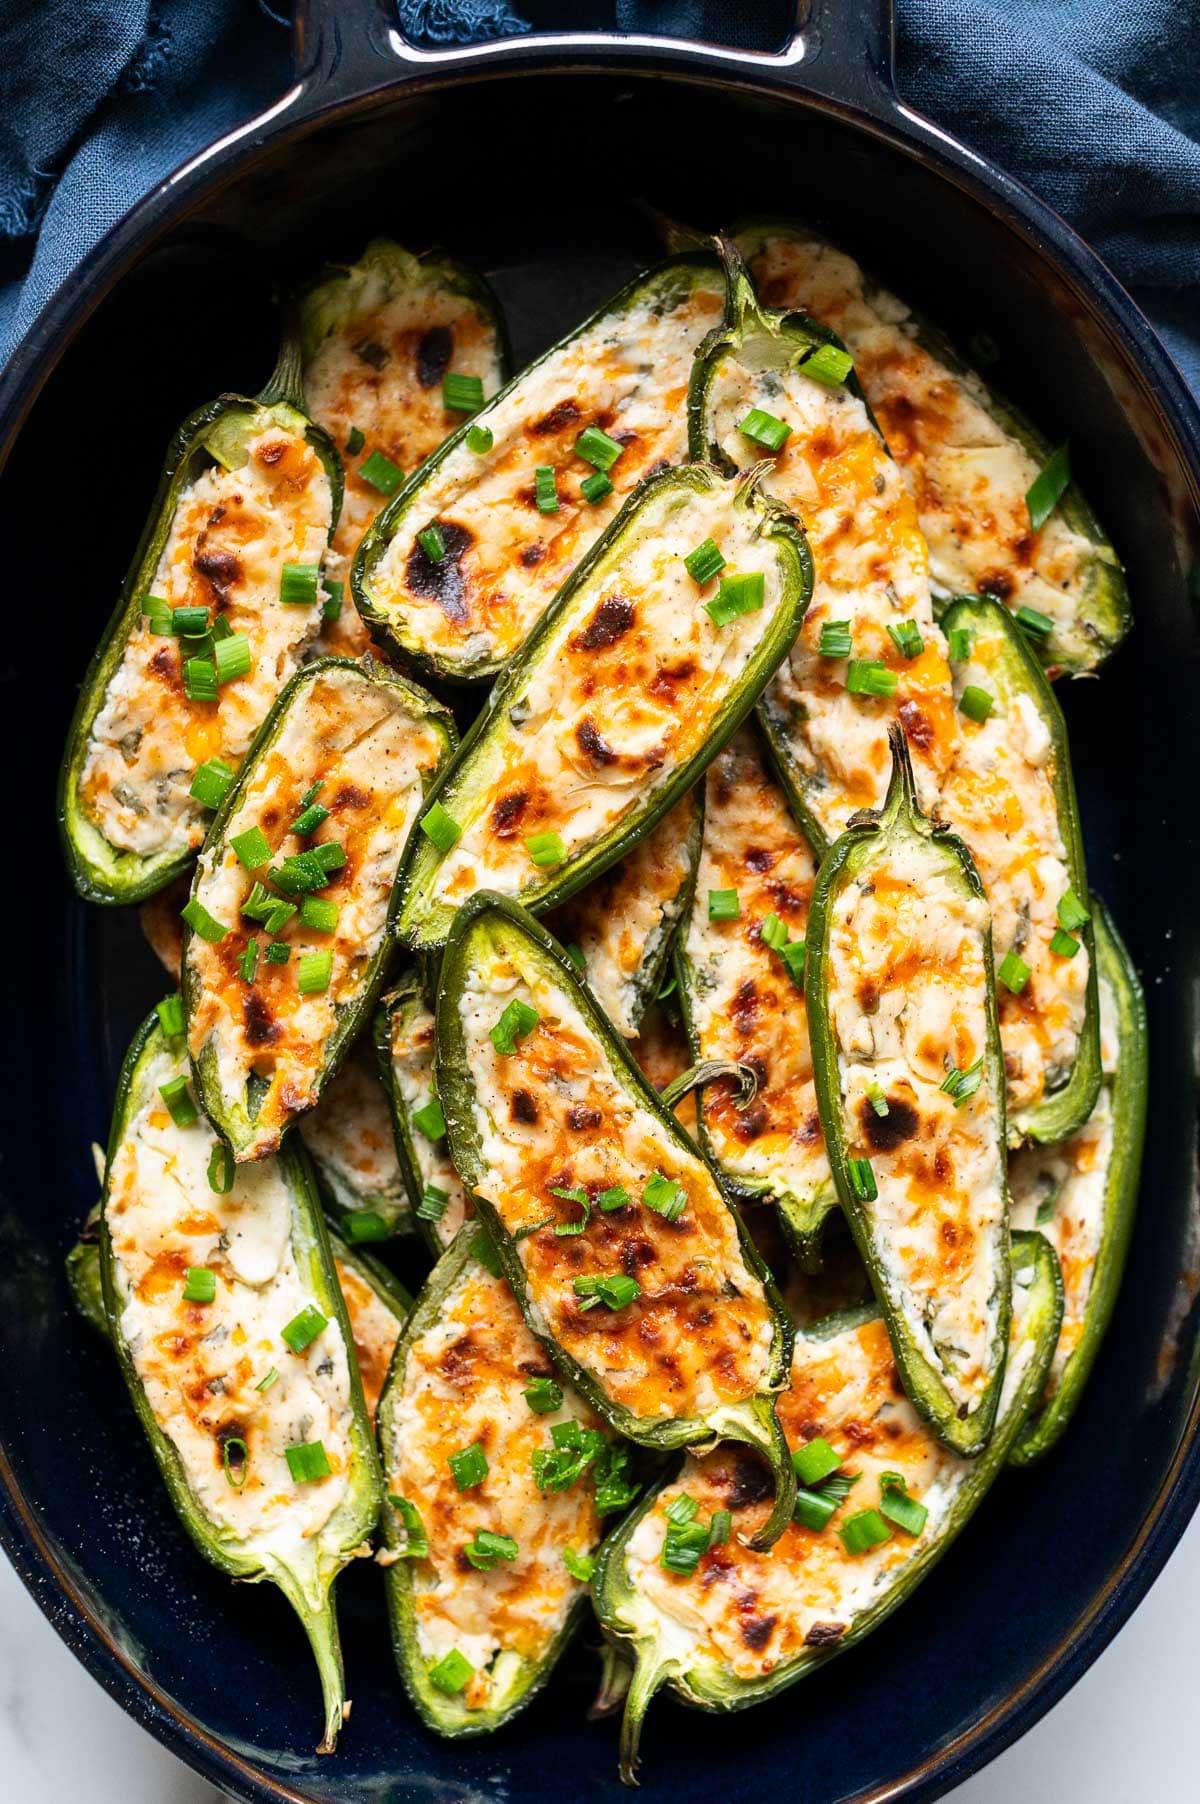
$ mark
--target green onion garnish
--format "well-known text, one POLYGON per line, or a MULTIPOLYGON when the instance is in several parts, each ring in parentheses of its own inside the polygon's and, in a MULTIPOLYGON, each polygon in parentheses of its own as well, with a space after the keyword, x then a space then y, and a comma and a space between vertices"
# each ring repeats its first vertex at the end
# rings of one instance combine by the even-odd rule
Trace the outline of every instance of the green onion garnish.
POLYGON ((780 451, 790 435, 792 429, 777 417, 762 409, 752 408, 739 423, 738 430, 753 441, 773 452, 780 451))
POLYGON ((667 1507, 664 1512, 668 1520, 676 1524, 683 1524, 694 1520, 699 1512, 699 1502, 684 1493, 676 1497, 667 1507))
POLYGON ((900 654, 910 661, 921 655, 923 648, 923 640, 917 624, 909 619, 895 624, 888 624, 887 631, 900 654))
POLYGON ((908 1495, 906 1481, 899 1472, 888 1471, 880 1475, 880 1500, 879 1509, 882 1516, 911 1535, 916 1536, 922 1532, 928 1516, 928 1508, 908 1495))
POLYGON ((189 1302, 208 1305, 214 1302, 216 1294, 216 1275, 211 1269, 204 1267, 190 1267, 186 1269, 183 1299, 189 1302))
POLYGON ((404 472, 393 461, 377 449, 359 467, 358 474, 361 480, 385 496, 392 496, 404 480, 404 472))
POLYGON ((148 620, 150 632, 156 636, 171 636, 174 632, 172 607, 165 599, 149 594, 144 594, 138 597, 142 615, 148 620))
POLYGON ((677 1221, 686 1208, 688 1199, 686 1191, 678 1181, 669 1179, 656 1172, 646 1181, 641 1198, 642 1204, 671 1223, 677 1221))
POLYGON ((484 404, 484 391, 482 377, 450 372, 443 377, 442 392, 444 407, 450 411, 476 413, 484 404))
POLYGON ((212 659, 203 657, 193 657, 184 660, 182 666, 182 679, 185 695, 189 700, 209 703, 217 701, 218 684, 215 666, 212 659))
POLYGON ((882 1119, 887 1118, 889 1114, 889 1103, 884 1091, 878 1082, 873 1081, 868 1084, 866 1092, 868 1100, 876 1116, 882 1119))
POLYGON ((838 1508, 841 1500, 834 1495, 823 1491, 814 1491, 799 1486, 796 1493, 796 1500, 793 1512, 793 1521, 817 1534, 824 1531, 838 1508))
POLYGON ((252 665, 249 637, 244 633, 235 633, 216 641, 214 648, 214 656, 216 679, 219 686, 250 674, 252 665))
POLYGON ((496 1051, 504 1056, 512 1056, 516 1051, 517 1043, 533 1031, 539 1020, 538 1011, 519 998, 515 998, 508 1003, 488 1035, 496 1051))
POLYGON ((1074 957, 1080 948, 1080 939, 1060 928, 1055 931, 1049 942, 1049 950, 1057 956, 1069 959, 1074 957))
POLYGON ((271 848, 260 828, 254 826, 232 837, 229 842, 239 861, 248 870, 254 870, 269 862, 271 855, 271 848))
POLYGON ((708 1546, 722 1545, 728 1542, 732 1528, 732 1513, 727 1509, 716 1510, 711 1518, 708 1546))
POLYGON ((1054 511, 1071 481, 1071 473, 1068 443, 1064 443, 1055 450, 1042 468, 1027 492, 1026 499, 1031 528, 1035 531, 1039 530, 1054 511))
POLYGON ((215 809, 220 806, 234 779, 234 771, 220 759, 213 758, 200 765, 195 771, 188 794, 207 808, 215 809))
POLYGON ((209 611, 207 607, 193 606, 172 608, 171 629, 174 634, 181 637, 201 638, 209 631, 209 611))
POLYGON ((185 1031, 185 1018, 181 994, 176 993, 156 1003, 155 1008, 162 1034, 169 1040, 182 1036, 185 1031))
POLYGON ((578 1552, 570 1546, 563 1549, 562 1561, 570 1576, 582 1583, 589 1583, 595 1572, 595 1560, 590 1556, 578 1552))
POLYGON ((817 1436, 792 1452, 792 1463, 799 1481, 806 1487, 816 1486, 838 1469, 843 1460, 823 1437, 817 1436))
POLYGON ((999 967, 997 974, 998 980, 1014 994, 1019 994, 1025 987, 1031 975, 1031 967, 1013 951, 1006 954, 999 967))
POLYGON ((297 969, 297 987, 300 995, 321 994, 328 989, 332 973, 332 951, 313 951, 303 954, 299 959, 297 969))
POLYGON ((575 454, 598 471, 607 473, 623 454, 624 447, 598 427, 587 426, 576 441, 574 448, 575 454))
POLYGON ((982 1054, 972 1065, 964 1070, 952 1067, 940 1085, 939 1090, 947 1095, 954 1101, 956 1108, 961 1106, 979 1091, 983 1075, 983 1059, 982 1054))
POLYGON ((1044 641, 1054 629, 1054 622, 1050 617, 1026 605, 1023 605, 1016 610, 1014 618, 1027 635, 1036 641, 1044 641))
POLYGON ((493 1569, 499 1560, 514 1561, 519 1551, 517 1542, 511 1537, 485 1529, 477 1529, 472 1541, 464 1546, 464 1554, 473 1567, 485 1571, 493 1569))
POLYGON ((635 1279, 624 1274, 616 1274, 608 1276, 588 1276, 576 1277, 573 1281, 573 1288, 577 1297, 587 1299, 579 1306, 585 1311, 602 1302, 611 1310, 616 1311, 631 1303, 642 1294, 640 1283, 635 1279))
POLYGON ((989 692, 976 685, 966 685, 960 698, 959 705, 961 712, 977 724, 984 724, 989 717, 995 701, 989 692))
POLYGON ((837 1532, 847 1552, 852 1555, 859 1555, 891 1539, 891 1532, 878 1510, 868 1509, 848 1518, 837 1532))
POLYGON ((480 1264, 494 1277, 502 1277, 502 1267, 499 1254, 485 1226, 481 1222, 473 1233, 470 1244, 471 1253, 480 1264))
POLYGON ((1077 930, 1090 920, 1090 911, 1070 887, 1059 900, 1056 913, 1059 923, 1065 930, 1072 931, 1077 930))
POLYGON ((850 621, 824 621, 821 626, 818 650, 820 656, 831 658, 849 657, 852 649, 852 631, 850 621))
POLYGON ((609 496, 613 491, 613 486, 608 476, 603 471, 595 471, 580 482, 580 495, 590 504, 595 505, 609 496))
POLYGON ((336 930, 340 911, 336 903, 310 895, 303 898, 300 907, 300 924, 322 933, 330 933, 336 930))
POLYGON ((323 872, 327 877, 337 870, 345 866, 347 857, 344 847, 336 841, 328 841, 310 848, 307 855, 323 872))
POLYGON ((419 1219, 432 1222, 440 1221, 450 1201, 450 1193, 431 1182, 427 1182, 416 1212, 419 1219))
POLYGON ((280 603, 287 605, 312 605, 317 602, 320 568, 318 564, 294 564, 284 563, 281 573, 279 595, 280 603))
POLYGON ((637 1497, 641 1486, 630 1478, 631 1455, 629 1448, 615 1443, 609 1443, 601 1448, 596 1460, 594 1506, 600 1516, 623 1510, 637 1497))
POLYGON ((711 537, 701 542, 684 558, 685 566, 693 580, 700 585, 707 583, 725 567, 726 559, 711 537))
POLYGON ((494 443, 494 433, 489 427, 473 424, 466 433, 465 441, 468 449, 477 455, 482 455, 491 450, 494 443))
POLYGON ((559 499, 556 484, 556 476, 553 466, 537 466, 535 470, 535 498, 538 511, 547 514, 559 511, 559 499))
POLYGON ((474 1675, 475 1669, 457 1648, 453 1648, 428 1669, 428 1677, 431 1684, 446 1695, 453 1696, 459 1694, 474 1675))
POLYGON ((559 1384, 553 1378, 541 1377, 533 1380, 523 1393, 528 1406, 535 1414, 545 1414, 552 1413, 562 1407, 563 1393, 559 1384))
POLYGON ((288 964, 292 952, 290 946, 275 941, 267 946, 265 952, 265 961, 269 964, 288 964))
POLYGON ((224 1143, 217 1141, 212 1148, 207 1169, 207 1178, 210 1190, 217 1195, 228 1195, 232 1190, 235 1177, 235 1164, 232 1153, 224 1143))
POLYGON ((719 628, 746 614, 760 610, 764 607, 765 581, 762 571, 723 576, 720 580, 717 595, 703 606, 715 625, 719 628))
POLYGON ((583 1234, 590 1219, 591 1206, 587 1191, 580 1187, 571 1188, 559 1186, 550 1186, 550 1195, 576 1203, 582 1210, 582 1216, 576 1220, 569 1220, 555 1224, 554 1233, 560 1237, 574 1237, 583 1234))
POLYGON ((341 617, 344 601, 344 580, 325 577, 323 584, 325 599, 322 606, 322 620, 333 623, 341 617))
POLYGON ((297 1483, 311 1482, 329 1475, 332 1469, 322 1441, 297 1444, 285 1448, 285 1455, 292 1479, 297 1483))
POLYGON ((248 1473, 249 1457, 247 1444, 243 1437, 231 1436, 222 1442, 222 1459, 226 1480, 232 1488, 239 1491, 244 1487, 248 1473))
POLYGON ((969 628, 953 628, 948 635, 948 655, 951 662, 968 662, 972 654, 972 638, 969 628))
POLYGON ((597 1198, 597 1206, 600 1212, 608 1213, 630 1205, 633 1200, 628 1192, 622 1185, 614 1185, 601 1192, 597 1198))
POLYGON ((341 1230, 346 1240, 352 1244, 387 1241, 391 1235, 387 1221, 377 1211, 353 1209, 343 1215, 340 1222, 341 1230))
POLYGON ((567 854, 567 849, 561 836, 555 830, 533 835, 526 838, 525 844, 532 862, 540 868, 548 868, 563 863, 567 854))
POLYGON ((300 813, 290 823, 289 832, 301 837, 309 837, 329 816, 329 810, 322 805, 314 802, 302 808, 300 813))
POLYGON ((347 438, 345 447, 347 454, 353 456, 358 454, 362 449, 365 443, 365 435, 357 426, 353 426, 347 438))
POLYGON ((890 670, 879 660, 852 659, 848 665, 846 675, 846 688, 848 692, 886 699, 894 695, 898 686, 898 673, 890 670))
POLYGON ((300 1354, 320 1335, 328 1324, 328 1318, 314 1304, 308 1304, 280 1330, 282 1338, 293 1353, 300 1354))
POLYGON ((852 357, 844 348, 828 343, 823 343, 807 354, 797 366, 801 373, 831 387, 841 385, 854 367, 852 357))
POLYGON ((402 1496, 388 1493, 388 1501, 400 1519, 404 1537, 403 1546, 396 1550, 402 1558, 426 1558, 429 1554, 429 1542, 421 1516, 415 1505, 402 1496))
POLYGON ((847 1161, 847 1172, 852 1191, 858 1200, 868 1202, 876 1200, 878 1193, 877 1185, 871 1162, 868 1158, 855 1158, 847 1161))
POLYGON ((446 1123, 442 1106, 437 1096, 431 1096, 428 1102, 419 1109, 413 1112, 412 1119, 414 1126, 427 1138, 432 1141, 439 1141, 446 1136, 446 1123))
POLYGON ((214 918, 197 899, 191 898, 181 911, 181 917, 200 938, 211 944, 221 943, 229 930, 214 918))
POLYGON ((451 1471, 457 1489, 461 1492, 479 1486, 489 1471, 489 1464, 481 1444, 477 1441, 447 1457, 447 1463, 451 1471))
POLYGON ((440 528, 436 522, 417 533, 417 542, 431 562, 437 563, 443 561, 446 555, 446 545, 440 528))
POLYGON ((737 888, 716 890, 710 889, 708 893, 708 918, 712 921, 728 921, 740 918, 740 903, 737 888))
POLYGON ((788 942, 788 930, 777 914, 771 912, 764 919, 760 928, 760 940, 772 950, 780 951, 788 942))
POLYGON ((420 824, 422 831, 440 853, 445 854, 450 850, 461 836, 462 828, 448 813, 440 802, 435 802, 422 818, 420 824))
POLYGON ((278 1381, 279 1373, 276 1367, 272 1366, 265 1375, 254 1387, 256 1392, 264 1393, 271 1388, 274 1383, 278 1381))

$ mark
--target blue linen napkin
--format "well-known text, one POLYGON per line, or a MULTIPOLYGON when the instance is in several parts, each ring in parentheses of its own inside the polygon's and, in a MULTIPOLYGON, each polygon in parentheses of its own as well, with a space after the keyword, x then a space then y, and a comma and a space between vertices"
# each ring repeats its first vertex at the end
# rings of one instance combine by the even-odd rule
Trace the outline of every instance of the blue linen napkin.
MULTIPOLYGON (((1139 299, 1198 392, 1200 378, 1200 6, 1157 0, 899 0, 899 85, 908 100, 1020 177, 1077 226, 1139 299)), ((0 355, 7 354, 78 260, 134 201, 170 169, 283 92, 289 78, 289 40, 283 21, 255 0, 0 0, 0 355)), ((558 25, 652 31, 768 49, 784 37, 795 0, 790 0, 563 0, 396 0, 402 30, 425 44, 460 42, 558 25)))

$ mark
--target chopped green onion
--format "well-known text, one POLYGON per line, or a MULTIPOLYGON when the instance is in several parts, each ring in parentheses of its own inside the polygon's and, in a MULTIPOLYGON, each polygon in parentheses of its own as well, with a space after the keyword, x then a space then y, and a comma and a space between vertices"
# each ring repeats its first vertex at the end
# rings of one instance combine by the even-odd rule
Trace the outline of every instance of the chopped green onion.
POLYGON ((443 378, 442 391, 444 407, 450 411, 476 413, 484 404, 484 391, 482 377, 449 371, 443 378))
POLYGON ((209 611, 207 607, 193 606, 173 607, 171 616, 172 632, 179 637, 201 638, 205 636, 209 629, 209 611))
POLYGON ((952 1067, 940 1085, 939 1090, 949 1096, 954 1102, 956 1108, 960 1107, 979 1091, 983 1075, 983 1059, 982 1054, 971 1066, 964 1070, 952 1067))
POLYGON ((533 835, 526 838, 526 848, 533 863, 540 868, 548 868, 561 864, 567 856, 567 849, 561 835, 555 831, 550 831, 533 835))
POLYGON ((878 1082, 873 1081, 867 1085, 866 1094, 872 1108, 877 1117, 883 1119, 889 1116, 889 1104, 886 1094, 878 1082))
POLYGON ((181 994, 176 993, 156 1003, 155 1008, 162 1033, 169 1040, 177 1038, 184 1034, 186 1024, 181 994))
POLYGON ((446 1123, 442 1106, 437 1096, 431 1096, 428 1102, 419 1109, 413 1112, 412 1119, 414 1126, 427 1138, 432 1141, 439 1141, 446 1136, 446 1123))
POLYGON ((477 455, 483 455, 492 449, 494 442, 494 434, 491 428, 474 423, 467 431, 465 441, 468 449, 477 455))
POLYGON ((322 606, 322 617, 324 621, 332 623, 339 619, 343 610, 345 581, 326 577, 323 584, 325 599, 322 606))
POLYGON ((333 933, 336 929, 340 912, 337 903, 311 896, 304 896, 300 906, 300 920, 302 925, 322 933, 333 933))
POLYGON ((842 1463, 842 1459, 824 1437, 816 1436, 792 1453, 792 1463, 799 1481, 806 1487, 810 1488, 819 1484, 837 1470, 842 1463))
POLYGON ((269 862, 271 855, 271 848, 260 828, 254 826, 237 835, 232 836, 229 842, 241 864, 248 870, 254 870, 269 862))
POLYGON ((207 1178, 210 1190, 217 1195, 228 1195, 232 1190, 235 1178, 235 1164, 232 1153, 224 1143, 218 1141, 213 1144, 207 1168, 207 1178))
POLYGON ((891 1531, 877 1509, 868 1509, 848 1518, 837 1532, 847 1552, 852 1555, 859 1555, 891 1539, 891 1531))
POLYGON ((1031 975, 1031 967, 1013 951, 1006 954, 999 967, 997 974, 998 979, 1011 993, 1018 994, 1025 988, 1031 975))
POLYGON ((457 1648, 453 1648, 427 1670, 429 1681, 436 1689, 451 1697, 459 1694, 474 1675, 475 1669, 457 1648))
POLYGON ((550 1429, 553 1451, 538 1448, 531 1456, 531 1469, 535 1482, 540 1490, 560 1493, 570 1488, 605 1452, 605 1441, 598 1431, 584 1428, 573 1416, 569 1421, 552 1425, 550 1429))
POLYGON ((972 654, 972 638, 969 628, 953 628, 948 635, 948 654, 951 662, 968 662, 972 654))
POLYGON ((806 940, 791 941, 778 949, 778 953, 794 984, 799 989, 803 989, 806 963, 806 940))
POLYGON ((288 832, 305 838, 310 835, 329 818, 330 811, 319 803, 313 803, 304 807, 290 824, 288 832))
POLYGON ((214 648, 216 681, 220 686, 251 673, 252 662, 249 638, 245 633, 235 633, 216 642, 214 648))
MULTIPOLYGON (((328 881, 328 875, 323 860, 316 855, 324 848, 314 847, 303 852, 285 857, 280 865, 271 867, 269 875, 275 885, 289 895, 301 896, 324 887, 328 881)), ((269 918, 265 923, 270 929, 269 918)))
POLYGON ((207 808, 216 809, 221 805, 234 779, 234 771, 220 759, 212 758, 196 768, 188 794, 207 808))
POLYGON ((440 1221, 450 1201, 450 1193, 431 1182, 427 1182, 416 1212, 419 1219, 432 1222, 440 1221))
POLYGON ((361 480, 385 496, 392 496, 404 481, 404 472, 393 461, 380 451, 376 450, 359 466, 358 474, 361 480))
POLYGON ((791 428, 781 420, 763 409, 753 407, 739 423, 738 430, 753 441, 774 453, 781 450, 791 433, 791 428))
POLYGON ((850 620, 822 622, 818 650, 820 656, 831 658, 849 657, 852 649, 852 632, 850 620))
POLYGON ((555 472, 553 466, 537 466, 535 470, 535 499, 538 510, 543 513, 553 513, 559 511, 559 499, 557 491, 555 472))
POLYGON ((597 1198, 597 1206, 600 1212, 607 1213, 631 1205, 632 1199, 628 1191, 622 1185, 614 1185, 601 1192, 597 1198))
POLYGON ((332 951, 314 951, 303 954, 298 961, 297 972, 297 988, 301 995, 324 993, 328 988, 332 973, 332 951))
POLYGON ((637 1280, 624 1274, 605 1276, 588 1276, 576 1277, 573 1281, 573 1288, 577 1297, 587 1299, 581 1305, 581 1310, 587 1310, 602 1302, 611 1310, 615 1311, 625 1307, 642 1294, 642 1288, 637 1280))
POLYGON ((715 625, 719 628, 746 614, 761 610, 764 605, 765 581, 762 571, 725 576, 720 579, 717 595, 703 606, 715 625))
POLYGON ((594 505, 607 498, 613 491, 613 486, 608 476, 603 471, 597 471, 580 481, 580 494, 589 504, 594 505))
POLYGON ((1068 443, 1064 443, 1055 450, 1042 468, 1027 492, 1026 499, 1031 528, 1036 532, 1041 528, 1054 511, 1071 481, 1071 473, 1068 443))
POLYGON ((694 1520, 699 1512, 699 1503, 686 1493, 682 1493, 669 1504, 664 1512, 668 1520, 676 1524, 683 1524, 694 1520))
POLYGON ((1028 636, 1036 641, 1044 641, 1054 629, 1054 623, 1051 617, 1027 605, 1023 605, 1015 611, 1015 620, 1028 636))
POLYGON ((726 559, 712 538, 708 537, 683 558, 690 577, 699 585, 707 583, 725 567, 726 559))
POLYGON ((868 1202, 876 1200, 878 1193, 876 1180, 870 1160, 865 1157, 847 1160, 847 1172, 851 1187, 858 1200, 868 1202))
POLYGON ((256 881, 240 906, 240 914, 244 917, 263 923, 275 904, 276 899, 262 882, 256 881))
POLYGON ((291 954, 290 946, 275 941, 267 946, 265 952, 265 961, 269 964, 285 964, 289 962, 291 954))
POLYGON ((207 1305, 214 1302, 216 1294, 216 1277, 214 1272, 206 1267, 190 1267, 186 1269, 183 1299, 188 1302, 207 1305))
POLYGON ((287 605, 313 605, 317 602, 321 567, 317 564, 296 564, 284 563, 281 573, 279 595, 280 603, 287 605))
POLYGON ((504 1056, 511 1056, 516 1053, 517 1042, 527 1036, 537 1025, 540 1018, 536 1010, 519 998, 515 998, 508 1003, 488 1035, 496 1051, 504 1056))
POLYGON ((327 877, 337 870, 345 866, 347 857, 344 847, 336 841, 328 841, 309 848, 308 855, 327 877))
POLYGON ((990 693, 977 685, 966 685, 960 698, 959 705, 961 712, 973 721, 981 725, 987 721, 994 705, 994 699, 990 693))
POLYGON ((598 471, 607 473, 623 454, 624 447, 598 427, 587 426, 576 441, 574 448, 575 454, 598 471))
POLYGON ((688 1199, 686 1191, 678 1181, 669 1179, 656 1171, 646 1182, 641 1199, 643 1205, 672 1223, 678 1220, 686 1208, 688 1199))
POLYGON ((595 1560, 590 1556, 578 1552, 570 1546, 563 1549, 562 1561, 569 1574, 578 1581, 587 1584, 595 1574, 595 1560))
POLYGON ((226 615, 218 613, 213 618, 211 629, 211 637, 214 642, 233 636, 233 628, 226 615))
POLYGON ((716 1510, 711 1519, 709 1530, 709 1546, 722 1545, 728 1542, 732 1528, 732 1513, 727 1509, 716 1510))
POLYGON ((519 1551, 517 1542, 511 1537, 485 1529, 477 1529, 471 1543, 465 1545, 463 1551, 469 1562, 477 1569, 486 1571, 493 1569, 499 1560, 510 1562, 515 1560, 519 1551))
POLYGON ((437 563, 443 561, 446 555, 446 545, 440 528, 436 522, 417 533, 417 542, 431 562, 437 563))
POLYGON ((718 890, 710 889, 708 893, 708 917, 710 921, 726 921, 738 919, 740 915, 740 904, 738 892, 735 888, 718 890))
POLYGON ((916 1536, 922 1532, 928 1516, 928 1508, 908 1495, 906 1481, 900 1473, 890 1471, 880 1474, 880 1499, 879 1510, 882 1516, 911 1535, 916 1536))
POLYGON ((280 1375, 276 1367, 272 1366, 264 1376, 254 1387, 255 1391, 259 1393, 266 1393, 278 1380, 280 1375))
POLYGON ((156 636, 171 636, 174 631, 172 606, 164 599, 147 593, 140 596, 139 601, 142 615, 148 620, 151 633, 156 636))
POLYGON ((421 830, 440 853, 445 854, 450 850, 461 836, 462 828, 448 813, 440 802, 435 802, 420 821, 421 830))
POLYGON ((377 1211, 352 1209, 341 1217, 340 1226, 345 1239, 352 1244, 387 1241, 391 1236, 387 1221, 377 1211))
POLYGON ((345 447, 347 454, 353 456, 358 454, 362 449, 365 443, 365 435, 357 426, 353 426, 347 438, 345 447))
POLYGON ((590 1219, 591 1205, 586 1190, 579 1188, 570 1188, 559 1186, 551 1186, 549 1194, 578 1204, 583 1212, 580 1219, 573 1221, 569 1220, 555 1224, 554 1233, 560 1237, 574 1237, 583 1234, 590 1219))
POLYGON ((294 1354, 301 1354, 320 1335, 328 1324, 328 1318, 314 1304, 308 1304, 280 1330, 282 1338, 294 1354))
POLYGON ((211 944, 219 944, 226 936, 228 929, 214 918, 197 899, 191 898, 181 911, 181 917, 201 939, 211 944))
POLYGON ((226 1480, 232 1488, 239 1491, 244 1487, 248 1473, 249 1457, 247 1444, 243 1437, 232 1436, 222 1442, 222 1459, 226 1480))
POLYGON ((1060 928, 1055 931, 1049 942, 1049 950, 1057 956, 1069 959, 1074 957, 1080 949, 1080 939, 1060 928))
POLYGON ((561 1387, 553 1378, 540 1377, 533 1380, 523 1393, 528 1406, 536 1414, 551 1414, 562 1406, 563 1394, 561 1387))
POLYGON ((846 678, 846 688, 848 692, 886 699, 894 695, 898 686, 898 673, 887 668, 880 660, 852 659, 847 667, 846 678))
POLYGON ((1057 904, 1057 918, 1061 927, 1069 931, 1078 930, 1090 920, 1090 912, 1071 887, 1067 889, 1057 904))
POLYGON ((793 1511, 793 1521, 814 1532, 822 1533, 839 1507, 840 1499, 824 1491, 814 1491, 799 1486, 796 1493, 796 1500, 793 1511))
POLYGON ((420 1513, 412 1502, 400 1495, 388 1493, 388 1501, 400 1519, 403 1530, 403 1546, 396 1550, 402 1558, 427 1558, 430 1551, 428 1539, 420 1513))
POLYGON ((830 343, 823 343, 815 348, 804 357, 798 366, 800 372, 830 387, 841 385, 854 367, 853 358, 845 349, 830 343))
POLYGON ((489 1471, 489 1464, 481 1444, 477 1441, 447 1457, 447 1463, 454 1479, 457 1490, 461 1492, 479 1486, 489 1471))
POLYGON ((189 700, 209 703, 217 701, 218 683, 216 669, 212 659, 204 657, 193 657, 184 660, 182 666, 182 679, 185 695, 189 700))
POLYGON ((900 654, 908 660, 914 659, 921 655, 924 648, 921 633, 915 621, 907 620, 894 624, 888 624, 887 631, 900 654))
POLYGON ((710 1527, 693 1519, 697 1507, 691 1499, 680 1497, 667 1509, 668 1527, 660 1557, 660 1564, 663 1569, 688 1577, 696 1570, 700 1558, 710 1545, 710 1527), (692 1505, 692 1515, 672 1514, 684 1503, 692 1505))
POLYGON ((332 1469, 322 1442, 319 1441, 297 1444, 285 1448, 285 1455, 292 1479, 297 1483, 311 1482, 329 1475, 332 1469))
POLYGON ((760 940, 772 950, 780 951, 788 942, 788 929, 776 914, 772 911, 764 919, 760 928, 760 940))
POLYGON ((600 1516, 623 1510, 637 1497, 641 1486, 630 1478, 631 1455, 628 1447, 609 1442, 601 1450, 596 1459, 594 1506, 600 1516))
POLYGON ((481 1223, 475 1229, 470 1245, 472 1256, 494 1277, 499 1278, 502 1274, 502 1266, 498 1252, 485 1226, 481 1223))

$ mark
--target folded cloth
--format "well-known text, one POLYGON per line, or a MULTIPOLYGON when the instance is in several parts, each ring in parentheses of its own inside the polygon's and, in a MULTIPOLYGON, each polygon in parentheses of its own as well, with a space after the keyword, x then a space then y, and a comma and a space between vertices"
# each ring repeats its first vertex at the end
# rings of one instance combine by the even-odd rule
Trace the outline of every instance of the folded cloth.
MULTIPOLYGON (((1200 135, 1200 7, 1167 0, 932 0, 899 0, 899 84, 907 99, 1028 183, 1090 240, 1155 321, 1191 382, 1200 391, 1200 135)), ((0 0, 0 355, 7 354, 60 283, 119 216, 172 168, 277 96, 290 78, 288 33, 259 0, 0 0)), ((769 50, 785 37, 795 0, 790 0, 564 0, 395 0, 401 29, 425 45, 461 42, 552 27, 640 30, 769 50)))

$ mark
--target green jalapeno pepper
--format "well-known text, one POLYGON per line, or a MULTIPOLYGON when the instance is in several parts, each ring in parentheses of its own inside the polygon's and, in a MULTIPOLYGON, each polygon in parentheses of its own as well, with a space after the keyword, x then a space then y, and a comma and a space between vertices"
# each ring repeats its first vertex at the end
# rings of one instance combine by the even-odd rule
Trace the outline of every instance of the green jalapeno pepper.
POLYGON ((374 1017, 376 1056, 389 1108, 397 1160, 407 1192, 412 1220, 436 1259, 453 1242, 464 1220, 473 1214, 472 1202, 451 1160, 435 1072, 435 1021, 415 972, 409 972, 382 999, 374 1017))

